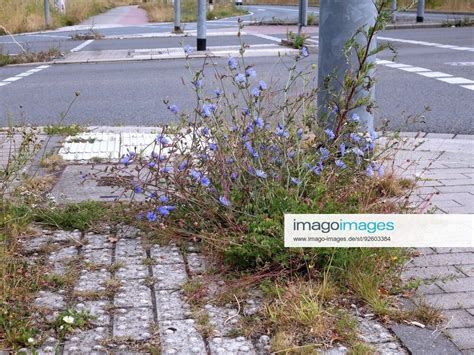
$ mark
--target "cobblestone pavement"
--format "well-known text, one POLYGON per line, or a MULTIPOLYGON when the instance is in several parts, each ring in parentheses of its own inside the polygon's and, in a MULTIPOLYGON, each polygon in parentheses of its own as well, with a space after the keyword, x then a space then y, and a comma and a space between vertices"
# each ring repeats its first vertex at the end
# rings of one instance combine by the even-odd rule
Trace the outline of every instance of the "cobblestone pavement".
MULTIPOLYGON (((264 334, 253 339, 232 335, 239 324, 242 315, 252 315, 259 311, 262 305, 262 296, 256 291, 238 307, 236 303, 219 306, 209 303, 197 310, 185 301, 183 285, 207 271, 208 263, 193 244, 184 249, 173 246, 146 245, 145 238, 135 228, 122 227, 116 232, 100 234, 43 230, 41 235, 24 242, 24 248, 33 262, 45 254, 51 267, 51 276, 71 274, 71 267, 77 271, 76 279, 71 287, 54 291, 40 291, 34 303, 48 321, 54 321, 60 312, 69 309, 90 314, 92 327, 69 334, 61 341, 53 334, 43 334, 44 342, 38 350, 40 354, 103 354, 107 353, 126 354, 158 353, 169 354, 270 354, 271 338, 264 334), (207 333, 202 332, 202 326, 208 327, 207 333), (206 324, 202 324, 202 319, 207 319, 206 324)), ((357 312, 361 339, 383 354, 401 355, 407 353, 400 345, 394 336, 368 315, 362 315, 357 312)), ((343 346, 337 346, 324 353, 332 355, 348 354, 349 350, 343 346)), ((222 280, 206 287, 216 290, 225 285, 222 280)))
MULTIPOLYGON (((474 213, 474 136, 421 134, 418 138, 408 137, 405 149, 398 152, 394 161, 396 169, 404 176, 418 179, 417 188, 412 198, 413 202, 425 210, 430 210, 436 213, 474 213)), ((443 311, 447 324, 441 329, 454 343, 463 354, 474 354, 474 248, 421 248, 418 256, 408 263, 402 276, 406 280, 420 280, 421 284, 418 288, 418 295, 423 297, 425 302, 443 311)), ((419 337, 426 337, 424 333, 419 337)), ((414 333, 407 336, 413 337, 414 333)))

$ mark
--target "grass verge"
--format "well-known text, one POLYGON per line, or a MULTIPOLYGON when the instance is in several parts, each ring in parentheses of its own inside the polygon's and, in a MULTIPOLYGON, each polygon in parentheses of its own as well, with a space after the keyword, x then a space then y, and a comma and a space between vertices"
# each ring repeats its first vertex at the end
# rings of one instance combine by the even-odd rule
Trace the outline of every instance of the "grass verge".
POLYGON ((51 48, 45 51, 33 52, 22 52, 18 54, 14 55, 2 53, 0 51, 0 66, 15 64, 35 63, 40 62, 48 62, 57 58, 60 57, 61 53, 57 48, 51 48))

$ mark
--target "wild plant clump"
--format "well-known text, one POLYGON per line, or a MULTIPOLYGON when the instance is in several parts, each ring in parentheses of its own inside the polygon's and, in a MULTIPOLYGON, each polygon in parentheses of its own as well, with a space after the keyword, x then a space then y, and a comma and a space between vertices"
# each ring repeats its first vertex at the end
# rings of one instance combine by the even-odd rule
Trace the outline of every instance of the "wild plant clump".
MULTIPOLYGON (((317 249, 285 249, 283 245, 283 213, 357 213, 382 211, 387 205, 377 203, 377 192, 378 177, 384 176, 383 165, 376 159, 375 146, 377 136, 374 131, 364 132, 357 114, 349 111, 335 114, 339 119, 336 123, 337 130, 318 124, 315 100, 314 67, 305 63, 308 52, 304 46, 288 69, 288 79, 283 88, 273 89, 259 77, 255 67, 247 62, 243 45, 240 58, 229 57, 223 72, 211 58, 207 58, 202 68, 193 73, 191 83, 196 96, 196 107, 192 113, 182 113, 177 104, 166 101, 167 108, 181 119, 177 127, 164 127, 153 142, 142 152, 131 151, 120 159, 121 165, 111 170, 118 179, 124 179, 136 195, 141 196, 137 214, 138 219, 167 234, 203 239, 222 251, 227 262, 238 268, 252 268, 267 265, 298 269, 305 265, 323 262, 328 253, 317 249), (204 69, 207 65, 213 69, 219 86, 210 88, 204 69)), ((185 51, 189 60, 191 49, 186 46, 185 51)), ((363 70, 373 70, 368 65, 363 70)), ((352 111, 358 105, 350 105, 352 111)))

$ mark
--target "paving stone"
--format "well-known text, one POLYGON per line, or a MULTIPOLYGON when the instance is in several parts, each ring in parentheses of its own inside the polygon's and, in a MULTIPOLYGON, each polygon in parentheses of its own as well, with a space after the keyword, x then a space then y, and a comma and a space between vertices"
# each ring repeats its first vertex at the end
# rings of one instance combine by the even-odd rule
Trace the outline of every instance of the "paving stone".
POLYGON ((433 283, 431 284, 421 284, 416 290, 418 294, 426 295, 431 294, 437 294, 444 293, 444 290, 440 288, 437 284, 433 283))
POLYGON ((146 258, 146 252, 141 243, 141 239, 119 239, 116 244, 115 256, 115 260, 118 262, 132 264, 142 264, 144 259, 146 258))
POLYGON ((66 243, 67 242, 72 242, 76 244, 80 245, 80 242, 82 234, 79 230, 74 230, 76 231, 54 231, 52 234, 52 239, 56 242, 66 243))
POLYGON ((202 337, 196 329, 194 320, 190 319, 184 320, 167 320, 159 323, 161 340, 161 350, 163 355, 168 354, 205 354, 207 353, 204 341, 202 337))
POLYGON ((63 354, 78 354, 107 354, 106 348, 101 345, 100 346, 100 342, 108 338, 107 328, 103 327, 97 327, 97 328, 89 330, 76 333, 69 336, 64 343, 64 349, 63 354))
POLYGON ((83 249, 95 249, 112 248, 112 243, 109 242, 109 235, 89 234, 91 233, 84 235, 84 242, 83 249))
POLYGON ((75 257, 78 255, 78 251, 76 247, 72 246, 68 246, 70 247, 65 247, 58 250, 50 253, 48 259, 49 261, 54 262, 64 261, 71 258, 75 257))
POLYGON ((383 343, 373 344, 374 349, 375 347, 375 353, 377 354, 390 355, 405 355, 409 353, 404 349, 396 342, 386 342, 388 343, 383 343))
MULTIPOLYGON (((474 277, 466 277, 464 278, 458 278, 454 280, 443 281, 439 281, 437 282, 438 286, 442 288, 444 291, 449 292, 463 292, 474 291, 474 277)), ((473 292, 473 296, 474 298, 474 294, 473 292)))
POLYGON ((176 246, 159 246, 155 245, 150 249, 151 257, 159 264, 165 264, 184 263, 184 261, 179 250, 176 246))
POLYGON ((137 238, 140 234, 140 230, 132 226, 124 225, 121 225, 117 226, 117 231, 116 236, 120 239, 126 238, 133 239, 137 238))
POLYGON ((472 277, 474 277, 474 264, 470 264, 466 265, 458 265, 457 268, 461 271, 467 276, 472 277))
POLYGON ((187 254, 187 260, 189 269, 191 273, 191 274, 196 275, 203 274, 208 268, 208 263, 207 265, 206 259, 202 254, 196 253, 191 253, 187 254))
POLYGON ((375 321, 369 320, 364 318, 358 317, 359 329, 359 338, 365 342, 373 344, 376 343, 392 342, 396 340, 385 328, 375 321))
POLYGON ((37 349, 37 353, 40 354, 56 354, 60 353, 60 344, 58 340, 54 337, 49 337, 45 339, 45 340, 41 346, 41 347, 37 349))
POLYGON ((23 247, 22 248, 25 252, 30 253, 36 251, 37 251, 47 244, 52 242, 53 240, 52 236, 47 235, 43 235, 43 236, 34 237, 26 239, 23 239, 22 242, 23 247))
POLYGON ((455 345, 443 334, 427 328, 421 328, 402 324, 391 326, 391 329, 401 341, 405 347, 409 350, 410 354, 431 355, 452 355, 461 354, 455 345))
POLYGON ((221 337, 227 335, 232 329, 236 327, 240 320, 240 315, 236 315, 237 313, 237 309, 230 307, 219 307, 212 305, 208 304, 204 306, 209 316, 209 323, 213 328, 213 335, 217 337, 221 337))
POLYGON ((88 249, 84 250, 82 255, 83 255, 85 263, 86 262, 93 263, 110 265, 112 262, 112 249, 106 249, 88 249))
POLYGON ((64 296, 61 295, 57 293, 55 293, 48 291, 39 291, 38 294, 39 295, 35 300, 34 302, 35 306, 39 307, 43 307, 52 310, 61 310, 65 308, 65 303, 64 296))
POLYGON ((145 280, 141 279, 132 279, 130 280, 122 280, 122 284, 119 289, 114 298, 114 305, 117 307, 152 307, 151 291, 149 287, 145 285, 145 280))
POLYGON ((474 248, 453 248, 445 247, 441 248, 437 247, 439 248, 433 248, 433 249, 437 254, 452 253, 472 253, 474 252, 474 248))
POLYGON ((149 276, 148 268, 146 265, 140 264, 126 264, 118 270, 115 274, 117 278, 122 279, 143 279, 149 276))
POLYGON ((417 279, 431 279, 435 278, 436 279, 455 276, 464 276, 455 266, 432 266, 428 267, 413 267, 405 269, 402 274, 402 280, 417 279))
POLYGON ((108 326, 110 323, 110 316, 106 309, 110 302, 103 300, 99 300, 97 301, 86 301, 76 304, 74 308, 78 311, 86 312, 95 318, 90 321, 95 325, 100 326, 108 326))
POLYGON ((103 285, 104 281, 105 281, 111 277, 111 275, 105 268, 100 270, 94 271, 83 270, 79 276, 79 280, 75 286, 74 291, 79 292, 84 292, 103 291, 106 289, 103 285))
POLYGON ((192 314, 190 307, 184 300, 184 298, 180 292, 175 290, 160 290, 156 292, 156 301, 158 321, 184 319, 190 318, 192 314))
POLYGON ((427 255, 414 258, 412 264, 410 265, 423 267, 426 266, 434 266, 457 265, 465 265, 474 263, 474 253, 451 253, 449 254, 443 254, 427 255))
POLYGON ((472 327, 474 333, 474 316, 466 310, 447 310, 442 313, 446 316, 447 321, 446 328, 455 328, 472 327))
POLYGON ((253 344, 248 340, 243 337, 231 338, 226 338, 216 337, 211 339, 209 343, 210 351, 212 355, 243 354, 256 354, 253 344))
POLYGON ((474 308, 474 298, 472 293, 466 292, 460 292, 456 293, 447 293, 441 294, 427 295, 424 297, 426 302, 438 308, 448 310, 453 309, 470 308, 474 308))
POLYGON ((463 328, 449 329, 445 331, 450 335, 453 342, 457 345, 459 349, 463 350, 470 349, 474 349, 474 338, 473 333, 474 331, 472 327, 468 328, 463 328))
POLYGON ((114 316, 113 329, 113 337, 127 337, 136 340, 146 340, 151 338, 151 332, 150 325, 153 320, 153 312, 152 308, 146 307, 138 307, 134 308, 121 308, 117 310, 114 316))
POLYGON ((153 265, 152 269, 153 271, 153 275, 156 280, 155 287, 156 290, 173 289, 177 289, 181 287, 187 279, 187 275, 186 270, 184 264, 159 264, 157 265, 153 265))

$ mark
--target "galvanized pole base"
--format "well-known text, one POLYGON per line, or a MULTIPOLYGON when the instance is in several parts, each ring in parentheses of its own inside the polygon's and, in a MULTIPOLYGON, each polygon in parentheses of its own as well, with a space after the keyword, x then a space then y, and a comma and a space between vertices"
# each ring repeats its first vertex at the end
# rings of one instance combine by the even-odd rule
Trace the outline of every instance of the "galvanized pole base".
POLYGON ((181 27, 181 7, 180 0, 174 0, 174 32, 176 33, 180 33, 182 32, 181 27))
MULTIPOLYGON (((350 56, 350 65, 346 59, 343 50, 346 43, 361 27, 367 27, 374 24, 377 16, 377 11, 373 0, 321 0, 320 5, 319 59, 318 74, 318 84, 319 88, 318 99, 318 104, 320 123, 324 123, 331 128, 335 127, 336 114, 330 106, 332 94, 341 95, 344 76, 348 69, 355 70, 358 66, 358 61, 354 52, 350 56), (329 85, 325 89, 325 83, 329 85)), ((349 115, 356 114, 360 117, 362 125, 369 129, 373 129, 373 114, 368 112, 364 106, 353 110, 349 115)), ((374 88, 370 92, 361 90, 354 100, 358 98, 374 94, 374 88)), ((366 45, 364 37, 359 35, 357 39, 361 44, 366 45)), ((376 48, 375 38, 370 48, 376 48)), ((375 56, 368 60, 374 62, 375 56)))
POLYGON ((419 0, 418 2, 417 9, 417 13, 416 22, 423 22, 424 20, 425 1, 426 0, 419 0))

